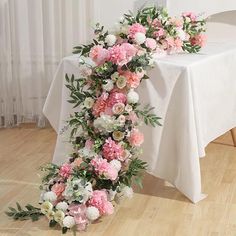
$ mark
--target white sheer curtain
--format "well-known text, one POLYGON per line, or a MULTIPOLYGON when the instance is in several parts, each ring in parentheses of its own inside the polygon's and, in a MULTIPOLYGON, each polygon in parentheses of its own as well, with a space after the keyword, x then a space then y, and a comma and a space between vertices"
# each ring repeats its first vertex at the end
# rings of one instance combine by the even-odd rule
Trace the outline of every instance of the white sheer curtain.
POLYGON ((91 26, 94 22, 91 14, 92 2, 88 0, 0 0, 0 100, 0 127, 4 127, 16 125, 23 122, 37 122, 39 127, 45 126, 45 120, 42 113, 42 109, 53 75, 58 64, 62 57, 71 54, 72 47, 87 40, 91 26))

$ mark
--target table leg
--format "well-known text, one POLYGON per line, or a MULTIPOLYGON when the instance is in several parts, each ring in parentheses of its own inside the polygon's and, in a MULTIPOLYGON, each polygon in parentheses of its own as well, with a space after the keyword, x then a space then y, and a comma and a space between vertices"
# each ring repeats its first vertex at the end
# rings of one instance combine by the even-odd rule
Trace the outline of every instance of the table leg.
POLYGON ((231 132, 232 137, 235 148, 236 146, 236 128, 234 128, 230 130, 231 132))

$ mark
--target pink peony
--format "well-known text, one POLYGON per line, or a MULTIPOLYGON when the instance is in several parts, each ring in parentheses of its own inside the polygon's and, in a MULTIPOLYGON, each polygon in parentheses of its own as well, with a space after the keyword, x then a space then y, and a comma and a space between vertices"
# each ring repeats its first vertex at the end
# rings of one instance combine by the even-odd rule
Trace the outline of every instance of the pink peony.
POLYGON ((107 179, 114 180, 118 177, 118 172, 113 166, 108 163, 106 159, 101 158, 97 157, 96 157, 92 159, 90 163, 94 168, 96 173, 98 173, 98 175, 105 176, 107 179))
POLYGON ((140 75, 139 75, 136 73, 128 71, 125 71, 123 74, 124 78, 125 76, 127 80, 127 85, 131 88, 137 88, 139 86, 140 82, 140 75))
POLYGON ((154 50, 157 46, 156 40, 155 40, 151 38, 147 38, 145 43, 146 47, 152 49, 150 50, 154 50))
POLYGON ((197 35, 191 39, 190 40, 192 45, 197 45, 201 47, 205 46, 207 38, 206 35, 202 34, 198 34, 200 35, 197 35))
POLYGON ((142 133, 137 129, 132 129, 131 134, 130 132, 129 143, 133 146, 139 146, 143 143, 144 139, 144 137, 143 133, 142 133))
POLYGON ((146 34, 146 28, 142 25, 138 23, 135 23, 129 27, 128 32, 130 38, 134 38, 135 34, 137 33, 141 33, 146 34))
POLYGON ((88 202, 89 205, 98 208, 99 211, 101 215, 109 215, 113 214, 114 210, 114 208, 112 204, 108 201, 107 196, 107 192, 106 194, 105 190, 94 190, 91 198, 88 202))
POLYGON ((94 46, 90 51, 89 56, 97 65, 100 65, 104 63, 109 57, 109 51, 101 46, 99 45, 94 46))
POLYGON ((114 142, 110 137, 105 141, 105 145, 104 143, 102 150, 102 155, 108 160, 119 159, 122 155, 124 151, 123 147, 119 144, 116 144, 115 140, 114 142))
POLYGON ((51 189, 51 191, 52 191, 58 196, 56 197, 60 197, 63 192, 64 192, 65 188, 65 184, 61 183, 57 183, 53 185, 51 189))
POLYGON ((88 223, 88 221, 86 215, 86 206, 82 204, 73 204, 69 206, 68 211, 69 209, 69 214, 74 217, 76 223, 77 229, 78 231, 82 231, 85 230, 88 223))
POLYGON ((196 14, 195 14, 192 12, 185 12, 181 14, 183 15, 181 16, 188 17, 192 20, 190 21, 196 21, 197 17, 196 14))
POLYGON ((121 103, 125 104, 127 99, 125 94, 121 92, 115 92, 115 90, 111 91, 111 92, 107 101, 107 105, 110 109, 111 108, 117 103, 121 103))
POLYGON ((94 116, 98 117, 101 113, 105 111, 108 97, 108 94, 106 93, 102 93, 102 94, 96 101, 93 106, 92 110, 93 110, 92 112, 94 116))
POLYGON ((64 164, 60 167, 59 173, 62 177, 67 178, 69 177, 72 171, 72 166, 70 164, 66 163, 64 164))
POLYGON ((109 56, 110 54, 109 60, 115 64, 122 66, 126 64, 130 61, 131 61, 134 56, 136 55, 137 51, 137 49, 132 45, 128 43, 124 43, 120 45, 116 45, 110 48, 109 49, 109 56))

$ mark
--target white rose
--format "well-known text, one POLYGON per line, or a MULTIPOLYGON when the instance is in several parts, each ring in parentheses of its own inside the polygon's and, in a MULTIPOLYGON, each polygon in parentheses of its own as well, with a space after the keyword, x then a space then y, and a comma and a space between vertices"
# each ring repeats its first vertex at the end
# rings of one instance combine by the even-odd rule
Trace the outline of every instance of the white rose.
POLYGON ((57 222, 62 222, 65 216, 65 213, 61 210, 60 210, 56 211, 56 213, 54 215, 54 220, 57 222))
POLYGON ((105 41, 106 42, 108 46, 113 46, 115 44, 116 40, 117 40, 115 35, 110 34, 106 36, 105 41))
POLYGON ((138 93, 137 93, 132 89, 128 92, 127 97, 128 103, 129 103, 133 104, 138 102, 139 101, 139 97, 138 93))
POLYGON ((52 202, 56 201, 57 197, 57 195, 52 191, 48 192, 46 192, 43 197, 43 200, 46 201, 52 202))
POLYGON ((132 106, 128 104, 125 106, 125 112, 126 110, 129 114, 133 109, 132 106))
POLYGON ((135 34, 134 39, 135 42, 140 45, 141 44, 143 44, 146 40, 146 38, 145 34, 139 32, 135 34))
POLYGON ((51 202, 47 201, 45 201, 41 206, 41 212, 44 214, 46 214, 53 209, 53 206, 51 202))
POLYGON ((118 78, 116 82, 116 84, 119 89, 123 89, 126 85, 127 80, 126 77, 122 76, 118 77, 118 78))
POLYGON ((110 91, 114 88, 114 85, 112 80, 106 80, 106 84, 103 84, 102 87, 104 90, 109 92, 110 91))
POLYGON ((68 208, 68 204, 67 203, 63 201, 64 202, 60 202, 56 205, 56 209, 58 210, 61 210, 65 212, 68 208))
POLYGON ((93 221, 99 218, 100 214, 99 215, 99 210, 95 207, 93 206, 91 206, 86 209, 86 214, 87 218, 91 221, 93 221))
POLYGON ((185 17, 185 19, 186 23, 190 23, 191 21, 192 20, 188 17, 185 17))
POLYGON ((84 101, 84 106, 88 109, 92 108, 94 103, 94 99, 90 98, 92 97, 87 97, 84 101))
POLYGON ((133 189, 131 187, 125 186, 126 187, 122 188, 121 192, 124 197, 131 198, 133 197, 133 189))
POLYGON ((50 220, 53 220, 55 212, 51 210, 50 210, 46 213, 46 217, 50 220))
POLYGON ((119 172, 121 168, 121 162, 115 159, 110 162, 111 166, 117 170, 117 172, 119 172))
POLYGON ((75 224, 75 222, 74 217, 70 216, 66 216, 63 220, 63 226, 68 228, 72 228, 75 224))
POLYGON ((186 33, 181 29, 177 29, 177 33, 178 37, 182 40, 186 40, 186 33))

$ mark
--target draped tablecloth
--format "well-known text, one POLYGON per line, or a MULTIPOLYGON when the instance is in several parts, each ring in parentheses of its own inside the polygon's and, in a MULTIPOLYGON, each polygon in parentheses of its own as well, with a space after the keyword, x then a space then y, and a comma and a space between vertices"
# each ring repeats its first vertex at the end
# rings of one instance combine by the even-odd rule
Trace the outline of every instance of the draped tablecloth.
MULTIPOLYGON (((153 69, 149 71, 150 80, 143 81, 138 91, 143 104, 148 103, 155 107, 154 111, 158 116, 162 117, 162 127, 143 127, 143 131, 145 135, 144 149, 142 159, 149 163, 148 172, 156 176, 166 180, 172 184, 193 202, 198 202, 206 196, 201 191, 201 181, 199 157, 205 156, 205 148, 207 144, 225 132, 236 126, 236 44, 209 43, 199 54, 188 54, 184 53, 176 55, 170 55, 155 59, 155 65, 153 69)), ((73 109, 71 104, 66 101, 69 99, 69 90, 64 86, 65 82, 65 73, 79 75, 79 58, 77 54, 63 59, 59 66, 49 92, 44 108, 44 113, 58 134, 53 163, 59 164, 67 160, 67 155, 71 152, 71 147, 68 141, 68 132, 65 123, 73 109)))

